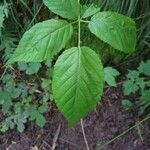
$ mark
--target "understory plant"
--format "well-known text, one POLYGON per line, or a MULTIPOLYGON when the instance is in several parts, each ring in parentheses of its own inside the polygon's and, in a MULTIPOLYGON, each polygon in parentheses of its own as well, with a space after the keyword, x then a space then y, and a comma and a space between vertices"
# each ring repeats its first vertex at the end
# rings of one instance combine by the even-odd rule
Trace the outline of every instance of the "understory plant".
POLYGON ((43 79, 43 81, 41 87, 44 92, 43 91, 44 94, 40 93, 42 92, 37 89, 39 88, 37 84, 33 84, 29 85, 25 81, 19 82, 16 83, 10 74, 7 74, 3 76, 2 84, 4 85, 0 88, 0 104, 2 109, 1 112, 2 112, 5 119, 0 122, 0 132, 4 132, 10 129, 14 129, 16 127, 19 132, 23 132, 25 128, 25 122, 26 124, 28 120, 36 121, 35 122, 38 126, 42 127, 44 126, 46 121, 44 115, 44 113, 48 111, 48 101, 49 99, 46 94, 47 92, 47 85, 49 85, 49 80, 43 79), (35 97, 35 93, 37 95, 38 93, 38 99, 35 97), (34 102, 33 99, 34 99, 38 100, 34 102), (37 105, 37 101, 38 101, 38 104, 37 105))
POLYGON ((52 19, 38 23, 29 29, 23 36, 17 48, 11 58, 8 60, 7 65, 9 65, 15 62, 23 61, 26 62, 41 62, 51 58, 51 59, 60 54, 59 52, 62 50, 64 51, 58 58, 54 66, 53 76, 52 81, 52 90, 54 99, 56 104, 58 108, 68 121, 69 125, 71 126, 83 117, 87 115, 87 113, 93 110, 102 95, 104 82, 104 73, 102 64, 100 59, 98 55, 89 47, 83 46, 81 34, 82 28, 82 23, 87 24, 90 31, 98 38, 104 42, 110 45, 117 50, 127 53, 131 53, 134 52, 136 43, 136 29, 135 22, 130 18, 126 16, 110 11, 99 12, 100 9, 94 5, 86 6, 82 6, 79 0, 43 0, 44 4, 54 13, 60 17, 60 19, 52 19), (76 46, 65 50, 66 45, 71 39, 73 32, 73 28, 77 23, 78 29, 77 37, 77 41, 76 46))
POLYGON ((135 102, 139 109, 139 115, 145 114, 143 113, 150 108, 150 89, 149 91, 150 85, 149 77, 150 75, 150 60, 146 61, 148 62, 143 62, 142 60, 139 66, 136 70, 129 70, 128 74, 127 75, 127 80, 123 83, 123 87, 124 95, 127 96, 131 95, 132 94, 138 94, 138 98, 137 100, 129 99, 124 99, 122 102, 123 108, 126 110, 130 110, 133 106, 133 102, 135 102))

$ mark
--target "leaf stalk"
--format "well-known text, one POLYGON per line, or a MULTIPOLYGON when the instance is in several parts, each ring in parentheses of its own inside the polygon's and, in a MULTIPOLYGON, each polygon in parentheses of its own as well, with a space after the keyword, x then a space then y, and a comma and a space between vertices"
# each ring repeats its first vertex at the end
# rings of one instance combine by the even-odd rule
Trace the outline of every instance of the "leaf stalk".
MULTIPOLYGON (((80 42, 81 34, 81 21, 80 14, 79 12, 78 19, 78 47, 80 50, 80 44, 81 40, 80 42)), ((80 0, 78 0, 79 6, 80 4, 80 0)))

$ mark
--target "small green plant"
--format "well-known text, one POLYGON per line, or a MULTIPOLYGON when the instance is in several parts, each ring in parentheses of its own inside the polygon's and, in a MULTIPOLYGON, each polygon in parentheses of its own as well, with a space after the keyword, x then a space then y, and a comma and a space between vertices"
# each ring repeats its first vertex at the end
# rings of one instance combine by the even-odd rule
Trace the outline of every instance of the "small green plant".
MULTIPOLYGON (((123 83, 123 87, 124 95, 127 96, 131 94, 135 94, 137 91, 139 94, 139 100, 137 104, 139 108, 139 113, 142 114, 146 111, 145 110, 149 108, 150 106, 150 89, 149 91, 150 85, 149 77, 150 75, 150 60, 146 61, 148 62, 144 62, 142 61, 137 69, 138 70, 129 70, 129 73, 127 75, 127 80, 123 83)), ((133 105, 131 100, 123 100, 122 103, 125 110, 129 110, 133 105)))
POLYGON ((124 99, 123 101, 122 99, 122 104, 123 108, 125 111, 129 111, 133 106, 132 102, 130 100, 126 99, 124 99))
POLYGON ((18 67, 20 71, 26 71, 24 72, 28 75, 31 75, 37 73, 38 73, 39 69, 40 69, 41 65, 40 63, 34 63, 36 62, 28 63, 28 64, 24 62, 18 62, 18 67))
POLYGON ((61 50, 65 48, 66 44, 70 41, 73 33, 73 25, 77 24, 78 26, 77 41, 76 46, 64 51, 59 57, 55 64, 54 69, 52 83, 52 90, 55 101, 59 109, 62 113, 67 119, 71 126, 84 116, 95 107, 100 98, 102 94, 104 81, 104 73, 102 64, 100 59, 96 53, 88 47, 84 46, 81 46, 82 42, 81 32, 82 28, 82 23, 87 23, 89 29, 96 37, 105 42, 109 44, 114 48, 123 52, 127 53, 131 53, 135 50, 136 40, 136 29, 135 22, 130 18, 117 13, 109 11, 99 12, 98 13, 99 9, 93 5, 89 7, 82 6, 79 0, 43 0, 44 4, 54 13, 64 18, 68 19, 68 21, 61 19, 52 19, 39 23, 35 25, 28 31, 24 34, 16 50, 13 55, 7 63, 8 65, 17 61, 34 62, 41 62, 53 57, 58 54, 61 50))
POLYGON ((104 67, 104 71, 105 77, 104 75, 104 80, 109 86, 116 87, 117 86, 115 78, 119 75, 121 74, 114 68, 110 67, 106 67, 105 69, 104 67))
MULTIPOLYGON (((5 117, 5 118, 0 124, 0 132, 4 132, 8 130, 8 129, 12 129, 16 127, 17 127, 18 131, 22 132, 25 128, 25 123, 29 120, 35 121, 38 126, 42 127, 44 126, 46 122, 45 118, 43 114, 48 111, 48 102, 50 95, 50 93, 47 88, 43 81, 41 86, 44 92, 44 94, 42 97, 38 96, 41 99, 38 101, 38 105, 35 101, 32 100, 36 98, 34 93, 38 90, 37 85, 33 85, 30 87, 25 83, 24 82, 16 83, 15 82, 11 75, 7 74, 3 77, 2 83, 3 85, 4 86, 0 88, 0 104, 2 107, 2 112, 5 117)), ((48 80, 46 80, 48 86, 48 80)))

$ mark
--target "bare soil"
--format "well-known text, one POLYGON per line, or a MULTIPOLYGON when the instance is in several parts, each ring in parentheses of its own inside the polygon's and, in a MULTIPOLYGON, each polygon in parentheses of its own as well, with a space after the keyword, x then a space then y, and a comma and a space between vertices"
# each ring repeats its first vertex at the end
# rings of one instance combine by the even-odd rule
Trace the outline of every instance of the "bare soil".
MULTIPOLYGON (((64 118, 57 110, 55 106, 51 105, 49 109, 51 110, 46 115, 47 121, 46 126, 42 129, 38 127, 33 123, 29 123, 26 125, 26 129, 24 133, 20 133, 15 130, 10 131, 0 136, 0 150, 31 150, 29 149, 36 150, 51 150, 52 145, 56 144, 56 150, 86 150, 85 140, 84 140, 80 122, 73 127, 72 128, 68 128, 64 118), (58 130, 60 126, 60 131, 58 130)), ((85 118, 84 117, 83 123, 85 134, 90 150, 95 150, 99 148, 98 145, 102 146, 104 144, 114 138, 134 125, 138 121, 144 119, 141 117, 139 118, 137 109, 135 108, 129 112, 124 111, 121 105, 121 101, 123 98, 121 90, 121 86, 118 86, 118 88, 106 88, 101 104, 98 104, 97 108, 92 112, 85 118)), ((109 144, 102 148, 102 150, 150 150, 150 121, 148 120, 143 122, 140 129, 141 133, 141 138, 137 128, 132 129, 124 135, 115 140, 109 144)))

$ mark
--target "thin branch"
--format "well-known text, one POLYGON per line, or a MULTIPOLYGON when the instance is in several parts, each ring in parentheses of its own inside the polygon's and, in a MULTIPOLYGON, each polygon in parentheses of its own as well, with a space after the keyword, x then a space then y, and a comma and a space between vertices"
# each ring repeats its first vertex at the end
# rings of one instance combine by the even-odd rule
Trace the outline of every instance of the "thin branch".
POLYGON ((58 137, 60 133, 60 131, 61 125, 59 125, 54 137, 52 146, 52 150, 55 150, 56 146, 56 143, 58 139, 58 137))
POLYGON ((140 125, 137 121, 136 126, 137 124, 136 128, 137 127, 138 134, 142 142, 144 141, 140 127, 140 125))
POLYGON ((137 127, 137 123, 139 125, 150 118, 150 114, 148 114, 147 117, 142 120, 135 123, 135 125, 134 125, 123 132, 114 138, 104 144, 100 146, 101 145, 97 144, 98 146, 97 150, 101 150, 102 149, 109 144, 113 142, 127 133, 131 130, 137 127))
POLYGON ((79 21, 86 23, 90 23, 90 21, 80 19, 82 20, 79 21))
POLYGON ((87 150, 90 150, 86 137, 83 124, 83 120, 81 118, 80 124, 81 122, 81 127, 84 139, 86 146, 87 150))
POLYGON ((81 148, 79 146, 71 141, 61 138, 58 139, 61 141, 67 143, 75 147, 79 150, 81 148))

